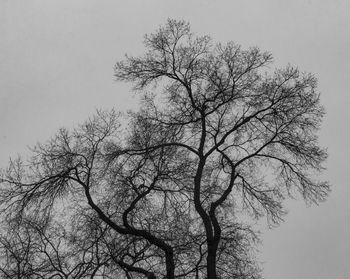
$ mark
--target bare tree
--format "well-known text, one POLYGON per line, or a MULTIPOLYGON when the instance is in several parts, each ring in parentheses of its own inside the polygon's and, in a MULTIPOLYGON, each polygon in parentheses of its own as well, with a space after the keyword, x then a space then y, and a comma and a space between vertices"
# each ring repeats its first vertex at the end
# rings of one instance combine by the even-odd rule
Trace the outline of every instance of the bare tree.
POLYGON ((255 218, 266 216, 269 222, 279 224, 284 214, 282 202, 285 197, 300 194, 307 202, 318 203, 326 198, 330 185, 313 178, 322 168, 327 153, 318 146, 316 133, 324 112, 316 88, 316 79, 310 74, 303 74, 291 66, 270 74, 263 72, 272 61, 271 55, 256 48, 245 50, 234 44, 214 44, 208 36, 199 37, 192 34, 188 22, 169 20, 158 31, 145 37, 146 55, 139 57, 128 57, 115 65, 115 75, 118 80, 134 82, 135 90, 143 94, 140 111, 128 114, 128 127, 123 128, 119 121, 120 116, 114 112, 101 112, 73 131, 61 129, 53 139, 34 148, 32 157, 28 162, 13 160, 1 176, 0 200, 3 223, 19 229, 15 234, 7 232, 2 239, 0 267, 6 278, 23 278, 29 267, 44 278, 56 272, 63 278, 122 278, 221 278, 254 279, 262 277, 254 256, 254 242, 259 240, 253 229, 239 220, 239 212, 248 213, 255 218))
POLYGON ((232 43, 215 45, 208 36, 198 37, 191 34, 189 24, 181 21, 168 20, 167 24, 154 33, 145 37, 146 53, 143 57, 128 57, 115 65, 115 75, 118 80, 133 82, 136 90, 144 91, 151 85, 161 85, 163 90, 146 97, 140 117, 166 130, 175 128, 181 137, 175 140, 167 138, 164 143, 148 146, 143 149, 152 152, 165 146, 176 146, 186 151, 193 160, 191 165, 194 170, 192 183, 194 207, 204 226, 207 246, 207 278, 212 279, 226 276, 220 270, 218 264, 218 250, 226 234, 226 227, 234 217, 233 209, 238 205, 242 205, 257 217, 265 215, 273 222, 277 222, 282 218, 283 212, 281 201, 284 197, 299 192, 305 200, 316 203, 325 199, 329 189, 329 184, 312 179, 312 175, 322 170, 322 163, 326 157, 326 152, 318 146, 316 133, 324 113, 319 101, 319 95, 316 91, 316 79, 310 74, 303 74, 291 66, 269 75, 261 71, 272 62, 271 54, 260 52, 258 48, 243 50, 239 46, 232 43))

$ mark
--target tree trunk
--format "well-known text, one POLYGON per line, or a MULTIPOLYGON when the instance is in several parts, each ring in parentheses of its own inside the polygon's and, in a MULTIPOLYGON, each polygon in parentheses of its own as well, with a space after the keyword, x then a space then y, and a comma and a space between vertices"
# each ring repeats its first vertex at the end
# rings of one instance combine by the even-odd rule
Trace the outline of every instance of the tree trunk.
POLYGON ((174 257, 172 249, 170 247, 166 253, 166 265, 167 279, 175 279, 175 268, 174 257))
POLYGON ((207 247, 208 246, 207 265, 207 279, 217 279, 216 268, 216 254, 218 245, 217 241, 208 241, 207 247))

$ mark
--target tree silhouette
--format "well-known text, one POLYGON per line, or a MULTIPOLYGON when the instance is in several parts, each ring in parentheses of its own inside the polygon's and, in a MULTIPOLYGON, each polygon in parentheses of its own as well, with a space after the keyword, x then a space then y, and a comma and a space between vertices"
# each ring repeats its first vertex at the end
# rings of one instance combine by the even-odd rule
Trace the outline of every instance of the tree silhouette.
POLYGON ((125 60, 115 65, 116 80, 132 82, 142 98, 140 111, 127 114, 128 126, 120 124, 121 115, 114 112, 100 112, 72 132, 61 129, 56 136, 45 144, 39 144, 33 150, 34 154, 29 161, 13 160, 2 174, 0 196, 4 227, 9 228, 2 238, 1 245, 3 264, 0 269, 6 278, 24 278, 23 272, 31 272, 31 278, 88 278, 184 278, 260 278, 260 271, 254 257, 254 242, 258 240, 254 230, 240 221, 239 214, 249 214, 256 219, 266 215, 269 222, 278 223, 284 216, 283 198, 300 194, 307 202, 318 203, 326 198, 330 185, 314 178, 321 170, 327 153, 318 145, 316 133, 324 113, 316 89, 316 79, 310 74, 305 74, 290 66, 270 74, 263 72, 272 61, 271 55, 256 48, 245 50, 234 44, 214 44, 208 36, 196 36, 191 33, 189 23, 170 20, 155 33, 145 36, 146 55, 138 57, 126 56, 125 60))

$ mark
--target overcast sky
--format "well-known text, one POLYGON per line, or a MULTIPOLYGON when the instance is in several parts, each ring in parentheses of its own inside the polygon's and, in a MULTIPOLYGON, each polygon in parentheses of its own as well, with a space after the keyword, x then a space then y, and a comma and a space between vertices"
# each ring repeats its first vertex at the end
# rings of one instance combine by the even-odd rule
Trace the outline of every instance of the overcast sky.
POLYGON ((349 160, 350 156, 349 140, 350 104, 349 82, 350 78, 350 0, 258 0, 254 1, 216 0, 127 0, 123 1, 55 0, 0 0, 0 166, 5 167, 9 157, 27 153, 27 147, 51 137, 60 126, 71 127, 83 121, 98 108, 113 108, 122 109, 136 107, 137 99, 130 91, 130 85, 118 83, 113 80, 113 64, 122 59, 124 54, 143 54, 142 38, 145 33, 153 32, 160 24, 164 24, 167 18, 184 19, 191 23, 192 30, 200 34, 210 34, 215 40, 223 42, 233 41, 245 47, 256 46, 273 54, 276 66, 294 65, 305 71, 314 73, 318 78, 322 101, 327 111, 320 134, 320 143, 328 148, 330 157, 327 162, 327 171, 322 176, 334 185, 328 201, 318 206, 307 207, 300 201, 285 202, 290 212, 284 223, 272 230, 264 230, 260 258, 263 263, 265 279, 345 279, 350 278, 350 189, 348 184, 350 180, 349 160))

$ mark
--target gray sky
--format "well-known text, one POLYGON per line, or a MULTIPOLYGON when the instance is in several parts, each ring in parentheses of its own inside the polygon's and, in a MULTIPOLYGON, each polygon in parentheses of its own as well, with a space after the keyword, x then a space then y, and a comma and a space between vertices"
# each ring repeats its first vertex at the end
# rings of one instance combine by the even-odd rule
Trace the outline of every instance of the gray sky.
POLYGON ((257 46, 274 54, 276 67, 291 64, 297 66, 303 71, 312 72, 318 77, 322 101, 327 111, 320 135, 321 144, 329 148, 328 170, 322 175, 333 184, 332 192, 327 202, 318 207, 313 206, 308 208, 301 201, 287 201, 286 205, 290 212, 285 222, 277 228, 264 231, 260 258, 264 263, 264 273, 267 279, 341 279, 350 278, 350 240, 350 189, 347 184, 350 179, 349 163, 350 151, 349 145, 350 95, 348 91, 350 76, 350 0, 241 0, 185 0, 170 1, 164 0, 95 1, 85 0, 41 0, 0 0, 0 166, 4 167, 10 156, 27 153, 27 147, 50 138, 60 126, 71 127, 84 120, 98 108, 111 108, 124 109, 128 107, 135 107, 136 99, 130 91, 130 85, 113 82, 113 64, 127 53, 140 55, 143 51, 142 40, 145 33, 153 32, 160 24, 164 24, 167 18, 184 19, 191 23, 193 32, 211 35, 215 40, 224 42, 233 41, 246 47, 257 46))

